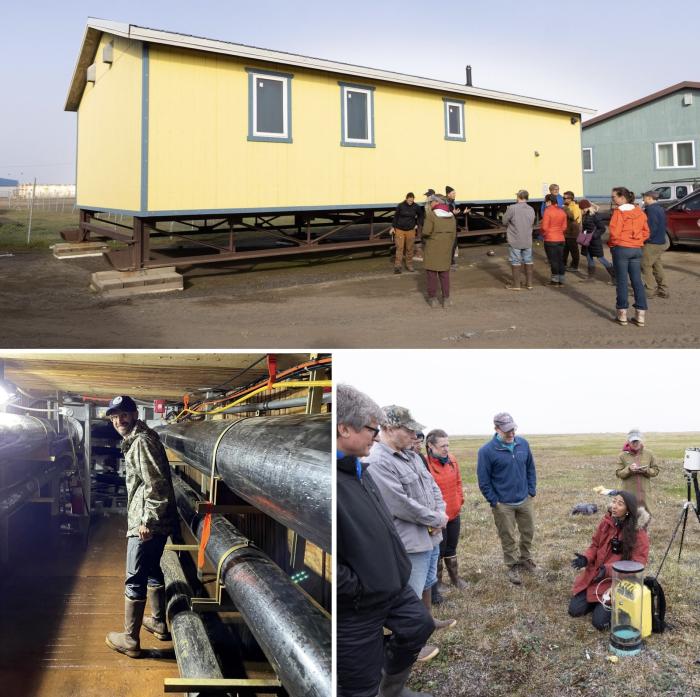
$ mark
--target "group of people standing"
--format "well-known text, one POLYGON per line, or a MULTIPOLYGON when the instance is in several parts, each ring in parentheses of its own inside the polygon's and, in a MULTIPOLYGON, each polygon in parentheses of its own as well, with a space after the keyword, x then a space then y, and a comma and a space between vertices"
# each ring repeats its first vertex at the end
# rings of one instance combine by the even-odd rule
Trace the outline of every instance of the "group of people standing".
MULTIPOLYGON (((655 296, 667 298, 669 294, 660 255, 667 247, 665 210, 657 201, 658 193, 650 190, 643 195, 645 210, 634 204, 635 194, 624 187, 616 187, 612 190, 608 245, 611 249, 612 263, 605 257, 603 242, 606 227, 595 204, 584 197, 577 202, 571 190, 560 194, 558 185, 552 183, 542 205, 541 233, 551 273, 549 286, 560 288, 564 286, 566 271, 578 272, 581 257, 585 256, 587 263, 587 280, 594 280, 596 260, 602 265, 609 275, 611 284, 616 286, 616 321, 622 325, 627 325, 629 304, 628 281, 633 285, 635 316, 629 320, 639 326, 644 326, 647 307, 647 288, 655 296)), ((535 222, 535 212, 528 203, 529 192, 522 190, 517 193, 517 202, 508 207, 503 218, 509 244, 512 281, 505 287, 517 291, 521 290, 521 266, 525 267, 525 287, 531 291, 533 287, 532 229, 535 222)))
MULTIPOLYGON (((459 574, 458 545, 464 494, 458 463, 449 450, 449 435, 441 429, 431 430, 423 439, 423 427, 406 407, 396 405, 380 408, 369 396, 348 385, 340 385, 336 392, 337 451, 337 673, 339 697, 431 697, 405 687, 415 661, 428 661, 440 652, 438 646, 427 642, 434 632, 456 626, 457 618, 439 619, 433 616, 433 606, 440 597, 443 568, 447 568, 450 583, 460 593, 470 587, 459 574)), ((610 508, 599 525, 588 548, 573 559, 572 566, 580 572, 573 585, 568 614, 576 617, 593 611, 593 625, 601 629, 610 625, 610 611, 604 594, 609 587, 613 563, 622 559, 647 562, 649 541, 646 529, 650 517, 645 509, 649 478, 659 473, 652 453, 644 449, 642 434, 632 430, 623 449, 616 474, 623 482, 622 490, 613 492, 610 508)), ((531 551, 535 532, 534 498, 537 492, 535 461, 527 440, 516 435, 517 426, 508 412, 493 416, 494 436, 479 449, 477 461, 478 487, 490 507, 501 545, 507 581, 520 586, 523 574, 539 573, 531 551)))

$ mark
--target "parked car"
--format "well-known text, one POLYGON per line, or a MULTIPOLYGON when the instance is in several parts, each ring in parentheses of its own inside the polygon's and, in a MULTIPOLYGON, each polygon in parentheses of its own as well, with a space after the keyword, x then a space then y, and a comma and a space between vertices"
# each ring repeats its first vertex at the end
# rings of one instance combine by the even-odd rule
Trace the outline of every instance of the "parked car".
POLYGON ((671 246, 678 243, 689 244, 700 244, 700 188, 683 199, 669 206, 666 212, 667 216, 667 233, 671 246))

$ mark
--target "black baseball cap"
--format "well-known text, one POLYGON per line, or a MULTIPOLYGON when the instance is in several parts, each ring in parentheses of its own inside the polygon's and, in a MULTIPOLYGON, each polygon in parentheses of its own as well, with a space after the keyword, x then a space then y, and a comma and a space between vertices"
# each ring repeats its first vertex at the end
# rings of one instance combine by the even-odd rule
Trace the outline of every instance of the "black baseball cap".
POLYGON ((110 416, 115 413, 122 412, 137 412, 138 410, 136 403, 131 397, 124 395, 113 397, 109 404, 106 415, 110 416))

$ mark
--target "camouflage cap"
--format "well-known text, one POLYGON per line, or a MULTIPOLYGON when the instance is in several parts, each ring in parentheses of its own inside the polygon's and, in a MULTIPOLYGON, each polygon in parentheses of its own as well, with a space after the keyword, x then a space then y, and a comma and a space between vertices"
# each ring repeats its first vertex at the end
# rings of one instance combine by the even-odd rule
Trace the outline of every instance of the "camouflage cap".
POLYGON ((422 431, 425 427, 413 419, 408 408, 395 405, 389 405, 391 406, 384 407, 383 410, 386 416, 386 425, 396 428, 403 427, 415 431, 422 431))

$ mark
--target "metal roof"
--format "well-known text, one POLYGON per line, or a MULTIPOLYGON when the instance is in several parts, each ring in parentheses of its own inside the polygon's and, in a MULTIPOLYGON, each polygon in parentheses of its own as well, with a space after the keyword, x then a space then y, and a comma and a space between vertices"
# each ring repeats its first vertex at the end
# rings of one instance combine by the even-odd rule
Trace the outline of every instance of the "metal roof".
POLYGON ((674 93, 685 90, 691 89, 700 90, 700 82, 684 81, 659 91, 600 115, 583 123, 581 128, 585 128, 600 123, 613 117, 647 104, 674 93))
POLYGON ((261 48, 240 44, 93 18, 88 18, 82 45, 71 83, 65 107, 66 111, 77 111, 86 82, 86 69, 93 62, 101 35, 105 33, 133 40, 163 44, 188 49, 224 54, 252 60, 297 67, 375 81, 394 83, 423 88, 444 93, 464 95, 492 100, 525 105, 573 114, 594 114, 594 110, 582 107, 485 89, 389 71, 261 48))

